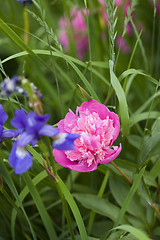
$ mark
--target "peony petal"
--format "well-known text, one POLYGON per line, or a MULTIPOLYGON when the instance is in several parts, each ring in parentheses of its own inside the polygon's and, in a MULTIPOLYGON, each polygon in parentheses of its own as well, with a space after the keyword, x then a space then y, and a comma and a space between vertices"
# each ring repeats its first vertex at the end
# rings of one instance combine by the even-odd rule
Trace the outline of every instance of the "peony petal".
POLYGON ((94 163, 88 167, 88 164, 85 162, 84 161, 80 162, 73 161, 73 162, 69 160, 66 156, 66 153, 65 155, 64 151, 54 149, 53 151, 53 155, 54 155, 56 161, 61 165, 72 170, 74 170, 80 172, 88 172, 93 171, 97 169, 97 165, 98 164, 94 163))
POLYGON ((87 102, 83 102, 79 108, 80 117, 82 113, 86 111, 86 109, 88 109, 90 113, 96 112, 102 120, 106 119, 106 116, 109 116, 112 120, 112 115, 113 113, 109 111, 109 110, 105 105, 101 104, 97 101, 93 99, 91 99, 91 100, 87 102))
POLYGON ((70 110, 71 111, 67 113, 64 120, 61 120, 58 124, 58 128, 62 129, 61 128, 62 125, 63 127, 63 128, 66 132, 71 133, 72 129, 75 127, 77 122, 78 116, 77 116, 70 110))
POLYGON ((105 159, 100 161, 99 159, 98 162, 98 163, 103 164, 109 163, 110 162, 114 160, 120 153, 122 149, 122 145, 120 143, 120 147, 115 146, 117 147, 112 147, 115 149, 109 149, 111 150, 109 155, 108 153, 108 156, 105 157, 105 159))

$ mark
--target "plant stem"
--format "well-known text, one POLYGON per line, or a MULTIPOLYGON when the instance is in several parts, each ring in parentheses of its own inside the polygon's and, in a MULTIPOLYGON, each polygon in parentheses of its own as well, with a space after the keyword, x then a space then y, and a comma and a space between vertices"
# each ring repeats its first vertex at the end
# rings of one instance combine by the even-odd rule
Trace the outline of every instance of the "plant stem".
MULTIPOLYGON (((133 183, 133 181, 119 168, 113 161, 111 162, 114 167, 128 180, 132 185, 133 183)), ((160 209, 158 210, 154 203, 150 202, 150 204, 154 209, 159 216, 160 214, 160 209)), ((159 194, 159 200, 160 198, 160 192, 159 194)), ((160 184, 159 187, 160 189, 160 184)))
POLYGON ((111 164, 124 176, 132 185, 133 183, 133 182, 121 169, 112 161, 111 164))
POLYGON ((29 42, 29 33, 28 35, 29 31, 29 19, 26 5, 24 8, 24 41, 27 46, 29 42))
POLYGON ((160 175, 158 178, 158 189, 159 201, 159 212, 160 210, 160 175))
POLYGON ((151 205, 159 216, 160 216, 160 212, 157 208, 152 202, 151 205))
POLYGON ((152 33, 152 38, 151 53, 151 62, 150 69, 151 75, 153 72, 153 65, 154 53, 155 47, 154 49, 155 45, 155 30, 156 16, 156 6, 154 1, 154 9, 153 18, 152 33))
POLYGON ((56 185, 57 190, 61 199, 63 207, 65 212, 66 218, 71 235, 72 239, 73 240, 75 240, 74 231, 73 231, 71 219, 67 204, 58 181, 58 175, 55 164, 55 161, 53 156, 51 144, 49 138, 47 138, 48 145, 50 157, 50 161, 53 171, 54 174, 57 180, 57 181, 54 181, 56 185))
POLYGON ((90 76, 91 78, 90 81, 92 85, 93 83, 92 68, 92 61, 91 46, 91 41, 90 34, 89 17, 88 18, 89 12, 87 4, 87 0, 84 0, 85 7, 86 9, 86 13, 87 27, 88 40, 89 50, 89 60, 91 69, 90 70, 90 76))
MULTIPOLYGON (((108 179, 109 175, 109 171, 107 170, 105 174, 104 178, 99 191, 97 195, 97 196, 101 198, 102 197, 107 184, 108 179)), ((89 220, 88 225, 88 234, 90 234, 92 229, 93 224, 95 217, 96 213, 92 211, 91 211, 89 220)))

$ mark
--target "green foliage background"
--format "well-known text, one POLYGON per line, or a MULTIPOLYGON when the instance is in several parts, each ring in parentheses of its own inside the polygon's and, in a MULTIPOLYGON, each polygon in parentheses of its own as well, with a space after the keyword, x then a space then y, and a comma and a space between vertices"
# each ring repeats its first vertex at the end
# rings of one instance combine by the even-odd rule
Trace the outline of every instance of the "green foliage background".
MULTIPOLYGON (((148 0, 131 0, 131 8, 135 14, 133 22, 128 12, 128 19, 132 24, 134 31, 132 37, 124 35, 132 50, 130 54, 125 54, 115 46, 115 50, 109 41, 114 41, 111 30, 118 35, 123 33, 124 15, 123 8, 119 7, 115 15, 112 11, 108 12, 109 20, 117 21, 116 25, 111 24, 110 29, 105 26, 100 12, 100 3, 96 0, 81 1, 59 0, 34 0, 34 4, 29 6, 24 10, 20 2, 13 0, 1 1, 0 15, 0 35, 1 81, 7 76, 11 77, 15 74, 26 77, 39 88, 43 95, 43 105, 45 113, 50 113, 50 124, 56 125, 59 120, 65 116, 69 108, 74 111, 85 100, 86 92, 93 98, 107 105, 110 110, 115 112, 119 115, 121 123, 121 133, 116 143, 122 142, 122 152, 114 162, 133 182, 132 185, 111 163, 98 166, 98 170, 90 173, 80 173, 63 168, 56 164, 59 176, 59 186, 69 207, 74 236, 71 236, 65 217, 65 212, 58 194, 55 182, 47 175, 43 165, 43 153, 36 147, 27 146, 35 161, 32 167, 27 173, 20 176, 15 175, 8 163, 8 158, 11 147, 9 142, 1 143, 0 154, 0 239, 75 239, 89 240, 100 239, 119 240, 152 239, 156 240, 160 239, 160 229, 159 225, 160 217, 159 207, 160 203, 159 195, 160 189, 160 103, 159 98, 160 94, 159 87, 160 61, 160 17, 148 0), (70 38, 70 48, 68 53, 61 49, 57 37, 59 18, 65 15, 69 16, 70 9, 76 5, 81 9, 85 7, 91 12, 86 20, 88 24, 88 34, 90 45, 90 50, 82 61, 77 58, 74 39, 70 38), (24 19, 28 15, 29 21, 29 42, 27 46, 24 41, 24 34, 25 30, 24 19), (77 84, 81 86, 82 92, 86 91, 83 96, 77 84), (102 31, 106 38, 102 41, 102 31), (115 62, 111 61, 115 52, 115 62)), ((26 111, 30 110, 24 97, 15 94, 8 98, 1 98, 0 101, 9 116, 6 127, 10 127, 9 121, 14 115, 14 110, 22 106, 26 111)), ((106 0, 106 4, 112 5, 111 1, 106 0)))

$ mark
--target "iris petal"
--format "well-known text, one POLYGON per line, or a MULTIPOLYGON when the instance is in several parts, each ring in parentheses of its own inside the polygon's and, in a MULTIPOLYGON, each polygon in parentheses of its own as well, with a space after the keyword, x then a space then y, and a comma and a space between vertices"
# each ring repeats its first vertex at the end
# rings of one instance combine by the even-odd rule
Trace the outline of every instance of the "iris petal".
POLYGON ((30 134, 29 134, 26 132, 25 132, 21 134, 17 141, 17 145, 21 147, 27 146, 26 145, 31 143, 34 138, 34 135, 30 134))
POLYGON ((59 132, 60 130, 56 127, 54 127, 50 125, 46 125, 42 127, 39 131, 39 135, 43 135, 52 137, 56 136, 59 132))
POLYGON ((29 152, 25 149, 18 146, 17 145, 16 141, 13 145, 9 158, 9 162, 10 166, 14 168, 15 172, 15 174, 21 174, 26 172, 32 165, 32 157, 29 152))

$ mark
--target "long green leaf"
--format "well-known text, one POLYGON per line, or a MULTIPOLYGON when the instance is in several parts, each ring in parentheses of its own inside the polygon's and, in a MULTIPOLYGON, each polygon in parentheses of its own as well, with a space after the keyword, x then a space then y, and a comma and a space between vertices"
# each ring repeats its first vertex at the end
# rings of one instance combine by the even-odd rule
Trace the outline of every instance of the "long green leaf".
MULTIPOLYGON (((53 56, 62 58, 67 61, 70 60, 70 61, 75 63, 85 68, 87 67, 87 65, 88 64, 84 63, 78 59, 72 57, 68 55, 66 55, 58 51, 52 51, 52 54, 53 56)), ((27 55, 28 55, 28 52, 24 51, 22 52, 20 52, 12 55, 8 57, 7 58, 2 60, 2 64, 4 64, 4 63, 13 59, 27 55)), ((98 77, 108 86, 110 86, 110 85, 106 78, 96 70, 93 67, 92 70, 93 74, 94 74, 98 77)), ((34 49, 36 50, 32 50, 35 54, 40 55, 49 55, 50 57, 51 52, 48 50, 44 50, 34 49)), ((91 70, 91 68, 92 67, 88 66, 88 69, 91 70)))
POLYGON ((87 240, 88 238, 87 233, 85 228, 84 223, 78 208, 72 196, 63 182, 60 178, 59 176, 58 178, 59 184, 64 195, 71 209, 76 221, 80 234, 82 240, 87 240))
POLYGON ((151 76, 147 74, 142 72, 142 70, 138 70, 131 68, 133 69, 129 69, 123 72, 118 79, 119 79, 120 82, 126 77, 129 75, 134 74, 141 75, 148 78, 151 82, 157 85, 159 85, 159 83, 156 79, 151 76))
POLYGON ((28 173, 25 173, 23 176, 25 182, 28 187, 34 201, 36 205, 43 222, 43 223, 45 227, 47 232, 50 239, 51 240, 56 239, 58 240, 57 236, 55 231, 50 217, 47 212, 45 207, 40 196, 31 179, 28 173))
POLYGON ((119 229, 124 230, 128 232, 129 232, 138 239, 141 240, 150 240, 152 239, 148 237, 145 233, 138 229, 132 226, 128 225, 123 225, 119 226, 113 229, 115 230, 119 229))
POLYGON ((128 108, 126 99, 125 94, 122 87, 113 71, 113 62, 111 61, 109 61, 110 71, 111 83, 115 91, 119 101, 120 111, 120 115, 122 124, 122 128, 123 134, 124 136, 129 135, 130 130, 129 129, 129 119, 128 108))
POLYGON ((116 206, 110 202, 106 199, 101 198, 95 195, 87 194, 75 194, 75 198, 86 208, 91 210, 96 213, 107 217, 113 221, 115 221, 117 219, 119 211, 120 211, 119 207, 116 206))
POLYGON ((138 187, 140 182, 145 170, 145 166, 144 168, 142 168, 140 172, 136 177, 132 186, 130 189, 130 190, 124 202, 117 218, 115 222, 114 227, 116 227, 120 224, 122 219, 124 216, 125 212, 126 212, 129 205, 138 187))
MULTIPOLYGON (((40 182, 46 177, 48 176, 47 172, 44 170, 36 176, 33 180, 33 184, 36 185, 40 182)), ((11 228, 12 236, 14 236, 15 226, 16 219, 17 213, 17 211, 13 208, 11 216, 11 228)), ((21 202, 22 203, 25 198, 30 192, 28 187, 26 185, 19 195, 19 198, 21 202)), ((17 204, 17 201, 16 202, 17 204)))
MULTIPOLYGON (((0 161, 0 169, 1 173, 3 176, 7 184, 16 200, 18 204, 22 210, 23 213, 29 226, 34 240, 36 240, 37 239, 35 233, 33 229, 30 221, 27 215, 20 199, 19 198, 18 193, 12 180, 7 170, 3 161, 0 161)), ((15 239, 15 235, 13 231, 12 234, 12 238, 15 239)))
POLYGON ((137 114, 133 114, 130 118, 130 120, 131 126, 132 126, 137 123, 144 120, 151 119, 157 119, 160 115, 160 113, 157 111, 152 111, 150 112, 145 112, 137 114))

